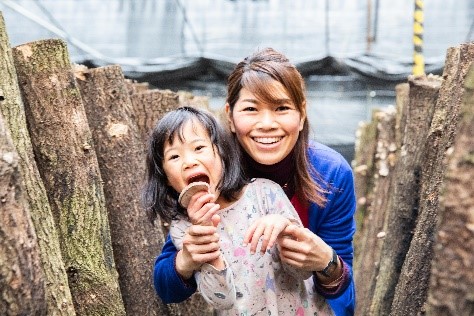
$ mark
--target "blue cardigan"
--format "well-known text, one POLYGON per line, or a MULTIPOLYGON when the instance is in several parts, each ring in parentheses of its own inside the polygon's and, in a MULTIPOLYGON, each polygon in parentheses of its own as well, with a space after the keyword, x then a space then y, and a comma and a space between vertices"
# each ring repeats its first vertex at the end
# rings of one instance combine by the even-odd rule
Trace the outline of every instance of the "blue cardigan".
MULTIPOLYGON (((326 206, 322 208, 312 203, 308 211, 309 221, 309 229, 330 245, 345 262, 350 272, 350 282, 347 288, 334 297, 326 297, 337 316, 353 315, 355 308, 355 288, 352 273, 353 251, 352 241, 356 226, 354 216, 356 204, 353 175, 351 167, 341 155, 332 149, 322 144, 315 142, 311 142, 308 151, 308 155, 310 162, 326 184, 330 185, 326 206)), ((196 284, 194 278, 185 282, 181 278, 176 271, 174 262, 177 250, 168 236, 161 253, 156 259, 154 269, 154 286, 157 293, 164 303, 179 303, 191 296, 196 290, 196 284)))

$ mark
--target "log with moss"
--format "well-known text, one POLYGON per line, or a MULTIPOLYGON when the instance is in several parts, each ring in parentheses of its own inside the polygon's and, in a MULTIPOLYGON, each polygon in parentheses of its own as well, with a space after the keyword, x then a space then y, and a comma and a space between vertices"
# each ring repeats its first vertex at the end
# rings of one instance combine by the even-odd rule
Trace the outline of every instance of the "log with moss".
POLYGON ((127 315, 168 315, 168 310, 155 293, 151 279, 152 269, 156 255, 161 251, 165 236, 161 230, 160 220, 154 226, 146 215, 140 199, 145 176, 145 157, 141 136, 133 117, 133 109, 122 70, 119 66, 107 66, 89 70, 83 66, 76 66, 75 75, 79 87, 94 141, 100 169, 104 185, 104 190, 111 232, 113 252, 119 275, 119 281, 127 315))
POLYGON ((18 164, 19 159, 12 143, 11 138, 0 113, 0 315, 47 315, 47 305, 45 293, 45 282, 42 271, 38 244, 34 228, 30 216, 29 205, 25 198, 20 171, 18 164))
POLYGON ((18 165, 21 172, 25 197, 30 207, 31 216, 38 238, 38 242, 46 288, 46 296, 49 315, 74 315, 75 313, 70 292, 66 273, 60 249, 58 236, 46 192, 35 162, 30 138, 27 128, 24 107, 19 87, 10 46, 3 18, 0 11, 0 74, 0 90, 4 100, 0 102, 0 111, 3 115, 12 136, 12 140, 19 157, 18 165))
POLYGON ((97 315, 125 315, 112 250, 110 233, 105 205, 105 199, 96 155, 83 104, 74 77, 65 41, 60 40, 44 40, 13 47, 13 57, 24 102, 27 121, 39 171, 46 189, 59 235, 61 251, 67 274, 75 309, 78 314, 97 315))

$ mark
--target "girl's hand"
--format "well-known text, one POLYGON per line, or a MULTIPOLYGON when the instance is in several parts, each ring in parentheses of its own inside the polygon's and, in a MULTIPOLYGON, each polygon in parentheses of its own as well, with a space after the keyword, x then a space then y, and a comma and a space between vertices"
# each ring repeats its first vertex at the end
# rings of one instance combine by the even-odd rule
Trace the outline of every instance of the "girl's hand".
POLYGON ((327 264, 332 258, 332 248, 324 242, 321 238, 313 233, 309 229, 293 225, 288 225, 278 239, 278 243, 280 247, 280 256, 282 261, 301 269, 309 271, 319 271, 325 268, 327 264))
POLYGON ((190 200, 187 210, 188 215, 191 223, 195 225, 202 225, 217 226, 216 221, 217 221, 216 214, 220 209, 220 205, 213 203, 215 196, 205 191, 200 191, 195 194, 190 200))
POLYGON ((274 245, 280 233, 291 223, 290 220, 278 214, 270 214, 272 215, 267 215, 256 220, 250 227, 247 231, 243 242, 245 247, 249 243, 251 243, 250 251, 252 254, 256 252, 257 245, 261 236, 263 236, 262 243, 260 251, 263 254, 274 245))
POLYGON ((178 253, 176 259, 176 270, 184 279, 188 279, 192 276, 194 271, 199 269, 202 264, 219 259, 221 252, 219 242, 219 236, 216 232, 216 228, 214 226, 192 225, 189 228, 183 240, 183 248, 178 253))

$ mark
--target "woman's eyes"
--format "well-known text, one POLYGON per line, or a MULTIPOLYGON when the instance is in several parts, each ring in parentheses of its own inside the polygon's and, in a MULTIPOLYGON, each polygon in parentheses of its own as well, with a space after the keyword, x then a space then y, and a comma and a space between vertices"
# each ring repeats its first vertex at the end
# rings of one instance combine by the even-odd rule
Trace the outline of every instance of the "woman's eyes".
POLYGON ((281 105, 275 110, 280 111, 286 111, 291 109, 291 107, 286 105, 281 105))
POLYGON ((253 111, 257 111, 256 107, 249 106, 247 107, 246 107, 242 110, 245 111, 249 111, 249 112, 253 111))
MULTIPOLYGON (((287 105, 280 105, 274 108, 274 110, 278 112, 287 111, 293 109, 291 106, 287 105)), ((255 112, 259 110, 258 109, 257 107, 250 106, 243 108, 243 111, 251 112, 255 112)))

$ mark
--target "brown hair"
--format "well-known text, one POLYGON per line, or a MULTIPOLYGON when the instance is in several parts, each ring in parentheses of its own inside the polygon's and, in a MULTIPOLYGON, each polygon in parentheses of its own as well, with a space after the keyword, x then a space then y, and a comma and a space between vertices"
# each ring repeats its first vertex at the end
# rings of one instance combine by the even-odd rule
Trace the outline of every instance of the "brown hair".
MULTIPOLYGON (((265 48, 254 53, 246 58, 238 64, 228 78, 227 95, 227 102, 230 108, 230 116, 232 116, 234 107, 239 97, 241 89, 245 88, 255 95, 261 102, 268 103, 274 103, 275 95, 270 82, 277 81, 281 83, 287 92, 290 98, 295 105, 300 114, 306 116, 306 109, 305 82, 297 68, 282 54, 271 48, 265 48)), ((300 133, 294 148, 295 159, 295 173, 294 180, 297 196, 302 203, 313 202, 322 207, 326 201, 325 193, 328 192, 319 184, 312 177, 321 178, 313 167, 309 162, 307 154, 309 135, 309 127, 308 120, 305 119, 303 128, 300 133), (303 168, 296 166, 305 166, 303 168)))

